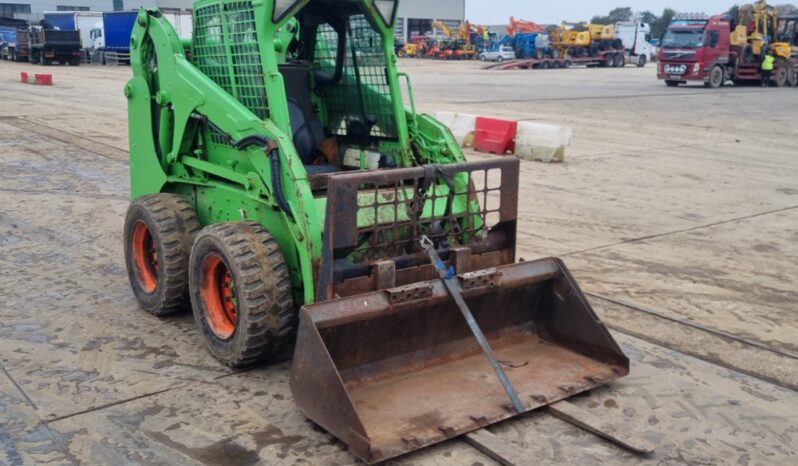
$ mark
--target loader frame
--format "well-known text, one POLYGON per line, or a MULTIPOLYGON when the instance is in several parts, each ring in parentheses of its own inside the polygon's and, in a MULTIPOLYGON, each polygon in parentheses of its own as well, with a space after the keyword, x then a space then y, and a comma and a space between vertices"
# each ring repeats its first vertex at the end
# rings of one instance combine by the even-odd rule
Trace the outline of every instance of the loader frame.
MULTIPOLYGON (((308 0, 298 2, 276 22, 271 20, 274 16, 274 2, 200 0, 195 5, 195 22, 221 21, 219 28, 225 53, 234 54, 247 44, 232 40, 228 22, 247 20, 254 26, 257 40, 257 68, 252 72, 262 80, 235 86, 239 70, 230 64, 220 72, 221 76, 209 76, 187 58, 184 44, 158 10, 141 9, 131 36, 131 64, 134 76, 124 88, 129 104, 129 136, 131 143, 131 191, 134 199, 152 193, 169 192, 181 195, 193 204, 203 225, 240 220, 255 220, 268 227, 277 240, 289 266, 297 305, 316 301, 316 278, 323 247, 325 199, 313 193, 318 182, 309 176, 293 145, 285 83, 278 66, 285 61, 288 45, 297 35, 296 13, 308 4, 308 0), (265 90, 258 95, 264 102, 262 107, 244 106, 241 101, 252 95, 253 83, 265 90), (234 83, 225 89, 220 83, 234 83)), ((392 26, 384 21, 371 0, 355 1, 381 40, 384 68, 387 110, 395 116, 396 137, 380 146, 392 153, 401 168, 430 163, 445 164, 465 161, 462 152, 448 128, 427 115, 416 115, 409 78, 397 71, 392 26), (406 109, 402 94, 401 79, 406 80, 412 104, 406 109)), ((192 61, 196 62, 203 49, 202 37, 195 37, 192 61)))

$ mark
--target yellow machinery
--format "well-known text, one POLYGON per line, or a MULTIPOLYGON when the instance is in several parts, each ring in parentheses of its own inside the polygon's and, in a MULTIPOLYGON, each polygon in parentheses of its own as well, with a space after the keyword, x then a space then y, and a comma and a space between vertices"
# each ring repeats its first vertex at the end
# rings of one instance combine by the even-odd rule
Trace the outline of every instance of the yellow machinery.
POLYGON ((617 37, 615 25, 611 25, 595 24, 589 23, 583 26, 574 27, 562 22, 561 26, 550 33, 551 46, 556 49, 561 56, 595 56, 599 52, 611 49, 619 49, 622 45, 617 37))
POLYGON ((766 47, 773 52, 775 56, 786 59, 792 56, 792 48, 790 42, 779 42, 776 36, 779 22, 777 9, 767 4, 766 0, 761 0, 755 3, 743 5, 738 10, 737 25, 731 35, 731 44, 738 46, 750 45, 753 57, 761 57, 766 47))
POLYGON ((419 45, 416 43, 406 43, 399 51, 399 57, 407 57, 414 58, 418 57, 419 53, 419 45))
POLYGON ((774 44, 774 49, 779 56, 783 56, 784 53, 788 53, 793 56, 798 56, 798 16, 787 16, 779 18, 776 37, 777 37, 778 42, 774 44))

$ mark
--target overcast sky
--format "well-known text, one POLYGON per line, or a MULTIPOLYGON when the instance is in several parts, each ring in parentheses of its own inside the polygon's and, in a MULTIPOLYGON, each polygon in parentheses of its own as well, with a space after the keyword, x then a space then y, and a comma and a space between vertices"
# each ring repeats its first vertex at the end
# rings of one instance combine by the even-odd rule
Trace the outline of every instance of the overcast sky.
MULTIPOLYGON (((566 20, 572 21, 587 20, 596 15, 606 15, 612 8, 630 6, 635 11, 651 10, 657 14, 661 13, 664 8, 669 7, 674 9, 678 12, 702 12, 710 14, 716 14, 727 10, 734 4, 736 0, 702 0, 698 1, 680 0, 564 0, 549 1, 533 0, 466 0, 466 18, 476 23, 485 25, 506 24, 511 16, 541 23, 554 24, 566 20)), ((738 1, 735 3, 748 3, 745 1, 738 1)))

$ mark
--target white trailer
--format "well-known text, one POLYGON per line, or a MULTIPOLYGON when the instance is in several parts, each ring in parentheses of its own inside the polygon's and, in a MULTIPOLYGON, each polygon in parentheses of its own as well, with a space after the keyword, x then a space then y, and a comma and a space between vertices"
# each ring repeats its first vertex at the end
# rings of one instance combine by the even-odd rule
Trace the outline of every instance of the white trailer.
POLYGON ((626 60, 627 64, 633 64, 643 68, 647 63, 654 61, 656 54, 656 48, 647 40, 651 33, 651 29, 649 24, 635 21, 636 22, 622 22, 616 23, 616 37, 622 39, 626 52, 626 60))
POLYGON ((162 11, 162 15, 172 24, 179 37, 188 39, 192 38, 193 28, 193 17, 191 12, 183 11, 170 11, 162 11))

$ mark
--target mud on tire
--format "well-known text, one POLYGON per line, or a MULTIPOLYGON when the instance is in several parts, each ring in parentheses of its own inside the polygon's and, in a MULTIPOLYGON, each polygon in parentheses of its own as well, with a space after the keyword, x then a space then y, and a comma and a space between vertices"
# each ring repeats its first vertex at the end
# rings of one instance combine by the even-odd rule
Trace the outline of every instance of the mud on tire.
POLYGON ((193 207, 181 196, 170 194, 155 194, 141 197, 132 202, 127 213, 124 229, 124 246, 127 272, 132 289, 141 307, 148 312, 156 316, 166 316, 186 309, 188 302, 188 269, 191 248, 194 236, 199 232, 201 226, 193 207))
POLYGON ((208 350, 221 362, 232 367, 248 366, 278 356, 293 339, 296 329, 296 318, 289 272, 283 255, 273 236, 256 222, 232 222, 209 226, 198 235, 191 254, 189 279, 194 316, 208 350))

